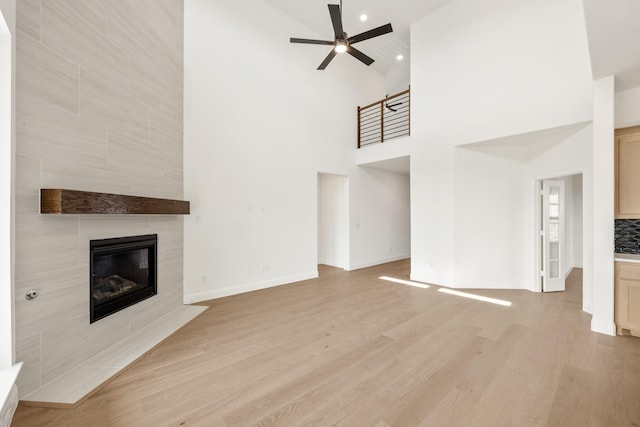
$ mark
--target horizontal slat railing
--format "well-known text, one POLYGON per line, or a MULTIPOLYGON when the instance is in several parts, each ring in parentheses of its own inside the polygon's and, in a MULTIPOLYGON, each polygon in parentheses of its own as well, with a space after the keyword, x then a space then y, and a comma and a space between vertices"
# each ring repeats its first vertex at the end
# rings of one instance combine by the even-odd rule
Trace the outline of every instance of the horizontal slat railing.
POLYGON ((358 148, 368 145, 380 143, 396 138, 410 135, 410 87, 409 89, 363 107, 358 107, 358 148))

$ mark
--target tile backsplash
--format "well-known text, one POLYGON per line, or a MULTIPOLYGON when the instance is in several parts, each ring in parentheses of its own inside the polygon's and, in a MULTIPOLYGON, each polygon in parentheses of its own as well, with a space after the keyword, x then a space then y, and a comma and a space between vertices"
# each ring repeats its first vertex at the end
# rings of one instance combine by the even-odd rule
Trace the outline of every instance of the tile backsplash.
POLYGON ((640 254, 640 219, 615 219, 615 253, 640 254))

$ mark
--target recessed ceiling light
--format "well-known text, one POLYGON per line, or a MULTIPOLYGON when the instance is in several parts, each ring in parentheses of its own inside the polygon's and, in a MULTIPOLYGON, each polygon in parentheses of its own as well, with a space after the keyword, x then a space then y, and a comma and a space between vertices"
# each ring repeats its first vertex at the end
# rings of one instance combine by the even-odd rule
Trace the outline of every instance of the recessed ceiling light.
POLYGON ((396 59, 399 61, 402 61, 404 57, 402 56, 404 55, 401 54, 397 55, 396 59))
POLYGON ((367 20, 368 18, 366 14, 362 14, 360 17, 360 20, 363 22, 367 20))

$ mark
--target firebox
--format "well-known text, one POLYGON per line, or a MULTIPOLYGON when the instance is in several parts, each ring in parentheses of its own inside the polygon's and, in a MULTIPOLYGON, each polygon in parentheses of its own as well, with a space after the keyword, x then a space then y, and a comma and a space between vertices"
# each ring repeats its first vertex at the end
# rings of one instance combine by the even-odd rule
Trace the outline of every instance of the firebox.
POLYGON ((98 320, 150 297, 157 293, 157 269, 156 265, 157 253, 157 234, 96 240, 90 240, 90 324, 98 320))

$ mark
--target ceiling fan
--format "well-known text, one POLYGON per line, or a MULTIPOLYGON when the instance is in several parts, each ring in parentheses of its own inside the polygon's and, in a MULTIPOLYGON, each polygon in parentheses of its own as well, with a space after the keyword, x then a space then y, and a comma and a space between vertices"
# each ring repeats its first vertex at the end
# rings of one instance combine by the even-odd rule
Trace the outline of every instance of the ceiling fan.
POLYGON ((347 53, 359 60, 368 66, 372 64, 374 60, 352 46, 353 44, 379 36, 393 31, 391 24, 387 24, 351 37, 344 31, 342 23, 342 0, 339 5, 329 4, 328 7, 334 30, 335 39, 331 41, 307 39, 295 38, 290 38, 291 43, 326 45, 332 45, 333 49, 331 51, 317 69, 324 70, 335 56, 339 53, 347 53))
POLYGON ((385 106, 387 109, 393 112, 397 112, 398 110, 398 109, 394 107, 397 107, 403 104, 403 102, 396 102, 398 103, 390 104, 386 103, 385 106))

